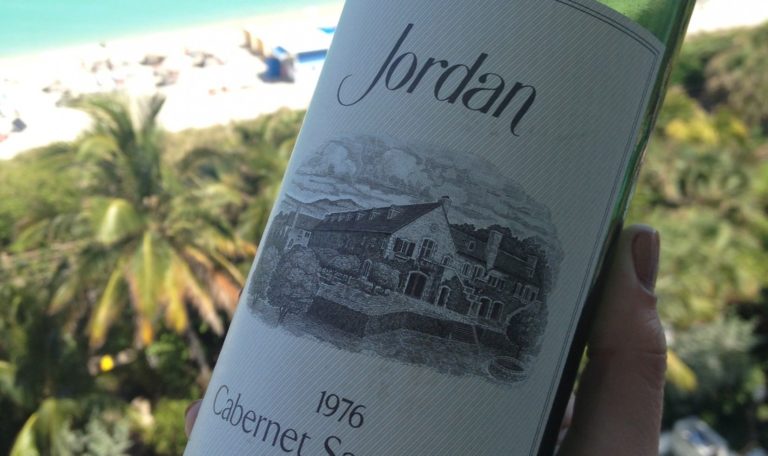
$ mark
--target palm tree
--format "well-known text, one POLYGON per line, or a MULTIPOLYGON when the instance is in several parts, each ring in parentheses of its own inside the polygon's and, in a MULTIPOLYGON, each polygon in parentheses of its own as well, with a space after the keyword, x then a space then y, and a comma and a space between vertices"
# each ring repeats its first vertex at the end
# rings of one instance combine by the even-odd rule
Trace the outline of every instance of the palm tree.
MULTIPOLYGON (((61 265, 56 288, 48 310, 53 313, 66 312, 72 322, 85 321, 90 348, 97 349, 105 343, 111 327, 122 316, 128 314, 133 319, 135 346, 142 347, 152 342, 158 325, 186 335, 194 358, 200 366, 203 380, 209 376, 209 368, 196 332, 190 326, 191 309, 218 335, 224 332, 221 310, 232 316, 244 278, 236 262, 255 254, 255 246, 240 239, 228 223, 217 216, 216 195, 222 191, 215 175, 195 176, 195 166, 188 166, 188 155, 177 153, 173 159, 163 150, 163 135, 156 120, 165 100, 157 96, 140 103, 115 96, 100 96, 82 101, 77 106, 92 116, 93 128, 79 141, 77 165, 81 168, 85 196, 75 216, 81 226, 78 247, 61 265)), ((208 160, 216 159, 216 151, 210 151, 208 160)))
POLYGON ((259 240, 266 226, 270 210, 276 198, 305 113, 301 111, 284 109, 269 115, 260 117, 253 121, 242 123, 235 128, 243 147, 241 151, 242 159, 236 163, 237 168, 229 175, 233 177, 229 187, 237 190, 243 197, 244 207, 238 218, 237 228, 240 235, 247 239, 259 240))

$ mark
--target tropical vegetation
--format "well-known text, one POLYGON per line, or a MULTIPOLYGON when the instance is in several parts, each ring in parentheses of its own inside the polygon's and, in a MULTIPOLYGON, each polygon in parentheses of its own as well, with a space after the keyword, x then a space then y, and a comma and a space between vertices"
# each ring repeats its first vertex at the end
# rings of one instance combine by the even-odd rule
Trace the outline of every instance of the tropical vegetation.
MULTIPOLYGON (((77 140, 30 151, 0 165, 0 411, 0 452, 15 455, 180 455, 185 443, 182 418, 187 402, 202 395, 279 186, 304 113, 285 110, 251 121, 173 134, 164 132, 156 121, 163 99, 133 100, 110 94, 75 101, 75 106, 91 115, 94 126, 77 140)), ((768 445, 768 403, 765 396, 768 371, 768 90, 768 25, 757 28, 697 37, 686 42, 653 137, 630 213, 630 221, 654 224, 662 234, 662 264, 658 287, 660 306, 670 342, 669 377, 664 423, 693 414, 703 417, 737 449, 768 445)))

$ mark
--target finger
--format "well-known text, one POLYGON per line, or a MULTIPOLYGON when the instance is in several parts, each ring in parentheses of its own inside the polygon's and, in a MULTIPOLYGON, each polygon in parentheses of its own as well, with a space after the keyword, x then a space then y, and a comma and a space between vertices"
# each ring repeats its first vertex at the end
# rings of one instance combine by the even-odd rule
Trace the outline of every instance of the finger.
POLYGON ((569 400, 560 426, 560 430, 564 430, 568 429, 571 425, 573 416, 575 401, 575 396, 572 394, 569 400))
POLYGON ((557 443, 558 447, 561 444, 566 434, 572 423, 575 401, 575 396, 572 394, 567 405, 560 427, 557 443))
POLYGON ((657 311, 654 290, 659 254, 659 238, 656 230, 643 226, 632 226, 622 233, 611 267, 588 344, 588 362, 581 377, 577 394, 572 425, 561 446, 561 455, 658 455, 658 441, 662 408, 664 376, 666 368, 666 342, 657 311))
POLYGON ((199 412, 200 407, 202 400, 197 400, 190 404, 187 409, 185 413, 185 432, 187 437, 189 437, 199 412))

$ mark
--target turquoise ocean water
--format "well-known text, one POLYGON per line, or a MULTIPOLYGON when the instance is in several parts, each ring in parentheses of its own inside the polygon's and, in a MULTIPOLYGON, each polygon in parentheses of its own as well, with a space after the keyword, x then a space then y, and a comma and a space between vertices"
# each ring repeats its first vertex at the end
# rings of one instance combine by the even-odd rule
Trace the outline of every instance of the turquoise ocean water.
POLYGON ((153 32, 245 17, 300 9, 308 6, 338 4, 341 0, 0 0, 0 57, 4 57, 64 46, 96 42, 148 32, 153 32))

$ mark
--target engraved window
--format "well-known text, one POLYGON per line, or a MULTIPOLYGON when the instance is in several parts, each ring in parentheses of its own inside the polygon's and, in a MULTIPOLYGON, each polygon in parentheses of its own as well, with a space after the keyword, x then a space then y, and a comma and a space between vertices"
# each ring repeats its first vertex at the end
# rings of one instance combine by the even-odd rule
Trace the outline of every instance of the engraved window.
POLYGON ((462 265, 462 269, 461 271, 463 275, 468 276, 469 276, 471 269, 471 267, 469 263, 465 263, 462 265))
POLYGON ((504 280, 500 280, 499 283, 499 290, 504 290, 507 282, 504 280))
POLYGON ((365 213, 361 212, 357 214, 356 219, 357 221, 361 220, 365 217, 365 213))
POLYGON ((473 240, 469 240, 466 245, 468 250, 473 251, 475 248, 475 241, 473 240))
POLYGON ((440 289, 436 303, 437 306, 442 307, 446 307, 448 302, 448 299, 450 295, 450 288, 446 286, 442 286, 440 289))
POLYGON ((514 295, 515 297, 519 298, 521 297, 522 289, 523 288, 522 283, 518 282, 517 282, 515 286, 514 295))
POLYGON ((423 239, 420 247, 419 256, 421 258, 427 259, 431 258, 435 250, 436 246, 435 241, 428 239, 423 239))
POLYGON ((488 314, 490 310, 490 306, 491 302, 489 298, 485 297, 480 298, 480 306, 478 312, 478 316, 484 318, 488 318, 488 314))
POLYGON ((498 287, 499 283, 500 282, 498 277, 494 276, 490 275, 492 276, 489 276, 488 283, 490 286, 495 288, 498 287))
POLYGON ((492 311, 491 309, 490 319, 497 321, 501 320, 501 316, 503 311, 503 303, 497 301, 493 303, 492 311))
POLYGON ((391 219, 396 217, 400 214, 400 210, 396 208, 394 206, 390 208, 387 215, 387 219, 391 219))
POLYGON ((538 288, 534 287, 530 285, 526 285, 523 291, 523 294, 524 300, 528 302, 532 302, 536 300, 538 293, 538 288))
POLYGON ((398 254, 410 257, 412 256, 415 249, 415 243, 404 240, 400 238, 395 239, 395 244, 393 250, 396 254, 398 254))
POLYGON ((473 269, 472 276, 472 278, 478 278, 483 276, 485 271, 484 272, 484 267, 483 267, 479 265, 475 265, 473 269))
POLYGON ((363 264, 361 270, 361 277, 364 279, 368 279, 371 270, 372 264, 371 260, 366 260, 363 264))
POLYGON ((450 255, 445 255, 442 260, 441 264, 445 266, 449 266, 451 265, 453 261, 453 257, 450 255))

